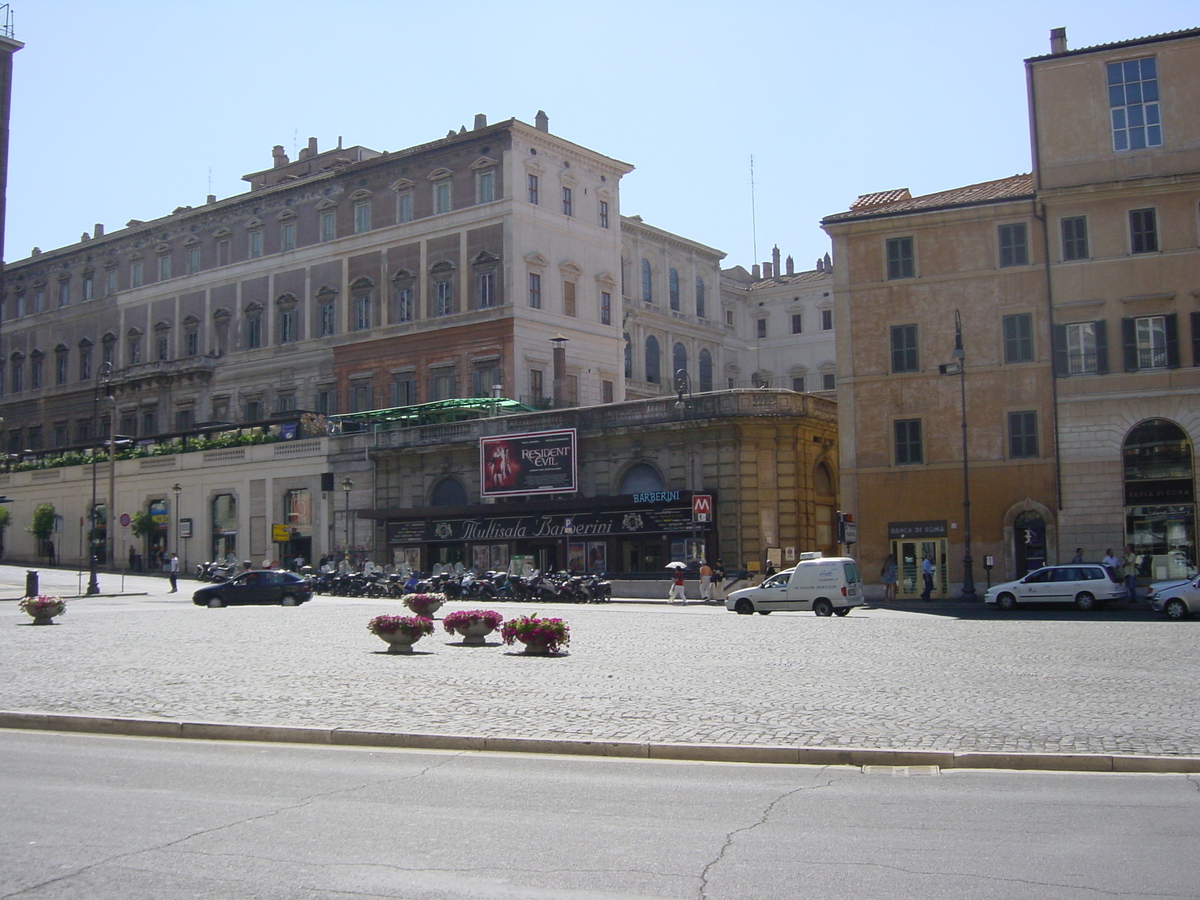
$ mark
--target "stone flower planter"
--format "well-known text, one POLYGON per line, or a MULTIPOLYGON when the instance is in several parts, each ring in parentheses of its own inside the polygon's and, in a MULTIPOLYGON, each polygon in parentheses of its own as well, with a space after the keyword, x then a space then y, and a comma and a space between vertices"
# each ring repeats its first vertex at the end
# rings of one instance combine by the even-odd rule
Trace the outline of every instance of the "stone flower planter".
POLYGON ((434 633, 434 624, 432 619, 421 616, 410 617, 382 615, 374 618, 367 625, 368 630, 388 643, 388 654, 411 654, 413 650, 412 645, 422 637, 434 633))
POLYGON ((442 619, 446 633, 457 634, 463 638, 463 644, 469 646, 482 646, 486 644, 486 636, 492 633, 501 623, 503 619, 502 615, 492 610, 466 610, 449 613, 442 619))
POLYGON ((65 614, 66 601, 58 597, 44 596, 26 597, 20 601, 19 607, 33 619, 32 625, 52 625, 54 617, 65 614))

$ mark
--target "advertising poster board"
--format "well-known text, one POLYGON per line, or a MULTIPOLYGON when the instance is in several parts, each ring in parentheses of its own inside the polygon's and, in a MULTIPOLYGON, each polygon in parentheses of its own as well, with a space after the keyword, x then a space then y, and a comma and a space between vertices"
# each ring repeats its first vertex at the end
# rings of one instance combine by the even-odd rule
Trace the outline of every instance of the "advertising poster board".
POLYGON ((481 495, 485 497, 516 496, 575 492, 577 482, 576 429, 484 437, 480 441, 480 471, 481 495))

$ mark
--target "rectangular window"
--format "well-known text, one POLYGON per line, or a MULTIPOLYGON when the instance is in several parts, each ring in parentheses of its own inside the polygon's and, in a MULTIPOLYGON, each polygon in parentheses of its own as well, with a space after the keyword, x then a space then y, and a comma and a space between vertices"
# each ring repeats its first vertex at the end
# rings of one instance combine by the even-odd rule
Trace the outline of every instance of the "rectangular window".
POLYGON ((337 413, 336 392, 332 387, 322 387, 317 390, 315 397, 316 412, 325 416, 333 415, 337 413))
POLYGON ((602 380, 602 403, 613 403, 615 394, 614 389, 614 382, 610 380, 602 380))
POLYGON ((1005 364, 1032 362, 1034 358, 1033 345, 1032 318, 1031 314, 1017 314, 1003 316, 1004 359, 1005 364))
POLYGON ((529 373, 530 377, 530 388, 532 404, 536 405, 540 403, 545 399, 544 390, 544 374, 542 370, 538 369, 531 369, 529 373))
POLYGON ((564 314, 573 317, 577 315, 576 308, 576 283, 564 280, 563 286, 564 314))
POLYGON ((569 216, 573 215, 572 189, 569 187, 562 187, 562 210, 564 215, 569 216))
POLYGON ((354 330, 361 331, 371 329, 371 300, 369 295, 355 297, 354 304, 354 330))
POLYGON ((1133 254, 1157 252, 1159 248, 1157 233, 1156 212, 1153 208, 1133 210, 1129 211, 1130 233, 1130 249, 1133 254))
POLYGON ((833 330, 833 310, 829 309, 825 309, 821 311, 821 329, 824 331, 833 330))
POLYGON ((500 372, 494 364, 482 364, 471 373, 471 397, 492 397, 494 388, 501 385, 500 372))
POLYGON ((81 345, 79 359, 79 381, 87 381, 91 379, 91 372, 92 352, 90 347, 81 345))
POLYGON ((371 207, 369 201, 361 201, 354 204, 354 234, 360 234, 365 233, 370 230, 371 224, 371 207))
POLYGON ((1162 134, 1155 58, 1139 59, 1107 64, 1107 76, 1113 143, 1113 149, 1118 152, 1162 145, 1162 134))
POLYGON ((823 390, 831 391, 836 389, 836 373, 825 373, 821 375, 822 380, 823 390))
POLYGON ((136 261, 131 264, 131 288, 138 288, 142 286, 143 282, 143 267, 141 261, 136 261))
POLYGON ((405 191, 398 194, 397 205, 397 219, 400 224, 411 222, 413 219, 413 196, 411 191, 405 191))
POLYGON ((1096 323, 1091 322, 1069 324, 1065 326, 1067 363, 1067 370, 1070 375, 1097 374, 1097 366, 1096 323))
POLYGON ((106 296, 111 296, 117 293, 118 289, 117 284, 117 270, 115 267, 107 270, 106 275, 106 285, 105 290, 106 296))
POLYGON ((600 227, 607 229, 610 227, 609 222, 609 206, 607 201, 601 200, 599 203, 599 221, 600 227))
POLYGON ((601 292, 600 299, 600 320, 602 324, 608 325, 612 325, 612 294, 609 292, 601 292))
POLYGON ((256 259, 261 258, 263 254, 263 237, 261 231, 253 231, 249 233, 249 259, 256 259))
POLYGON ((328 242, 334 240, 336 235, 336 216, 332 210, 321 213, 319 220, 319 230, 321 242, 328 242))
POLYGON ((791 389, 795 392, 799 393, 803 393, 805 389, 805 376, 801 375, 792 377, 792 385, 791 389))
POLYGON ((61 353, 56 356, 56 385, 63 385, 67 383, 68 379, 68 369, 69 361, 66 353, 61 353))
POLYGON ((59 284, 59 307, 65 307, 69 305, 70 297, 70 285, 69 281, 64 281, 59 284))
POLYGON ((128 359, 130 365, 141 364, 141 348, 140 339, 134 338, 129 341, 128 346, 128 359))
POLYGON ((1061 220, 1062 255, 1063 261, 1081 260, 1089 258, 1087 219, 1083 216, 1065 218, 1061 220))
POLYGON ((1000 225, 998 229, 999 247, 999 263, 1001 267, 1022 266, 1028 264, 1027 227, 1024 223, 1000 225))
POLYGON ((163 281, 168 280, 171 276, 171 259, 169 255, 163 255, 158 258, 158 280, 163 281))
POLYGON ((918 335, 917 324, 899 325, 890 328, 892 368, 892 373, 914 372, 919 371, 918 335))
POLYGON ((767 322, 766 318, 760 318, 755 321, 756 335, 757 339, 767 338, 767 322))
POLYGON ((54 429, 54 435, 53 439, 55 448, 66 447, 69 443, 69 430, 66 422, 56 422, 53 427, 54 429))
POLYGON ((185 431, 191 429, 194 424, 194 410, 191 406, 186 408, 177 409, 175 413, 175 431, 185 431))
POLYGON ((540 309, 542 305, 541 300, 541 275, 537 273, 529 273, 528 278, 528 291, 529 305, 531 308, 540 309))
POLYGON ((492 308, 495 304, 495 272, 481 272, 477 277, 478 299, 478 304, 479 308, 492 308))
POLYGON ((43 357, 39 356, 35 356, 31 358, 31 364, 30 368, 31 374, 31 389, 40 389, 43 385, 43 357))
POLYGON ((289 343, 296 340, 296 313, 294 309, 288 308, 280 308, 277 315, 279 326, 279 343, 289 343))
POLYGON ((185 356, 192 357, 199 355, 199 343, 198 330, 193 328, 189 330, 185 333, 185 356))
POLYGON ((364 380, 351 383, 349 390, 349 412, 360 412, 372 409, 372 397, 371 384, 364 380))
POLYGON ((1008 412, 1009 452, 1010 458, 1038 458, 1037 415, 1035 411, 1008 412))
POLYGON ((260 400, 249 400, 244 403, 243 412, 243 421, 250 422, 258 421, 262 419, 262 404, 260 400))
POLYGON ((147 407, 142 410, 141 419, 141 429, 140 434, 144 436, 149 436, 157 433, 157 409, 154 407, 147 407))
POLYGON ((159 361, 166 361, 169 357, 169 338, 165 335, 159 335, 156 340, 156 359, 159 361))
POLYGON ((189 274, 194 274, 198 273, 200 266, 200 247, 193 246, 188 248, 187 253, 187 269, 189 274))
POLYGON ((451 185, 449 179, 444 179, 434 184, 433 189, 433 196, 434 214, 443 214, 451 211, 451 185))
POLYGON ((296 227, 294 223, 285 223, 281 229, 281 250, 286 252, 294 250, 296 245, 295 240, 296 227))
POLYGON ((478 204, 493 202, 495 198, 495 175, 494 170, 487 170, 478 172, 476 177, 477 199, 478 204))
POLYGON ((82 300, 86 302, 94 299, 94 285, 93 276, 89 275, 85 275, 82 279, 81 285, 82 287, 82 300))
POLYGON ((888 280, 915 277, 915 263, 913 238, 909 236, 899 238, 887 239, 886 244, 887 266, 887 276, 888 280))
POLYGON ((262 345, 262 319, 261 315, 252 315, 247 320, 247 346, 251 349, 260 348, 262 345))
POLYGON ((320 337, 335 335, 336 329, 335 307, 333 303, 320 304, 319 312, 320 328, 320 337))
POLYGON ((539 201, 539 180, 538 175, 530 174, 527 176, 528 202, 534 205, 538 205, 539 201))
POLYGON ((791 315, 791 334, 799 334, 803 333, 803 318, 801 313, 796 313, 791 315))
POLYGON ((13 362, 11 370, 11 393, 20 393, 23 389, 23 364, 19 360, 13 362))
POLYGON ((397 288, 395 298, 395 315, 394 320, 397 322, 408 322, 413 320, 414 316, 413 291, 411 287, 404 287, 402 288, 397 288))
POLYGON ((435 282, 435 316, 446 316, 453 314, 453 282, 449 280, 435 282))
POLYGON ((896 420, 894 423, 895 465, 910 465, 923 463, 923 454, 921 434, 921 419, 909 419, 907 420, 896 420))
POLYGON ((416 389, 416 382, 412 373, 400 373, 393 375, 391 386, 391 404, 393 408, 413 405, 417 404, 416 389))
POLYGON ((433 371, 430 377, 430 401, 453 399, 456 394, 454 369, 442 369, 433 371))
POLYGON ((1137 370, 1168 368, 1168 351, 1167 316, 1162 316, 1137 317, 1134 321, 1136 346, 1137 370))

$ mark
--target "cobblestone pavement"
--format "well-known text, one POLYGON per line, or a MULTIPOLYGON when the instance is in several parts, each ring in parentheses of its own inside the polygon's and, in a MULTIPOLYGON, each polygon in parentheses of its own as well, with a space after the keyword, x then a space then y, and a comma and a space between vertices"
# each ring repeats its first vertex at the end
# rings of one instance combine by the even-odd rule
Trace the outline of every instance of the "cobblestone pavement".
MULTIPOLYGON (((159 578, 130 578, 123 587, 146 594, 76 598, 55 627, 32 627, 13 602, 0 602, 1 710, 359 729, 468 736, 953 751, 1200 755, 1200 707, 1196 655, 1199 622, 1168 622, 1137 612, 1090 616, 1070 610, 1046 617, 958 617, 860 609, 841 619, 798 613, 742 617, 714 607, 643 603, 590 606, 492 604, 506 616, 533 611, 565 617, 573 629, 569 653, 555 658, 525 657, 492 638, 484 648, 466 647, 440 629, 409 656, 392 655, 364 626, 377 613, 402 611, 396 601, 318 598, 298 608, 254 607, 213 610, 192 606, 190 580, 173 596, 159 578)), ((42 592, 75 593, 76 574, 42 572, 42 592)), ((20 596, 25 571, 0 567, 0 598, 20 596)), ((103 577, 101 591, 115 590, 113 576, 103 577)), ((440 613, 478 604, 450 603, 440 613)))

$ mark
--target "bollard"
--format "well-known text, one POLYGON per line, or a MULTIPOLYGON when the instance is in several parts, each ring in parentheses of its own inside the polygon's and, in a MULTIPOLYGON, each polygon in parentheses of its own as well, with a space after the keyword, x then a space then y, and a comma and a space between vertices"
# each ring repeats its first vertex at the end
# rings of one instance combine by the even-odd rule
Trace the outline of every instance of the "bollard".
POLYGON ((35 570, 27 570, 26 578, 25 597, 37 597, 39 594, 39 573, 35 570))

